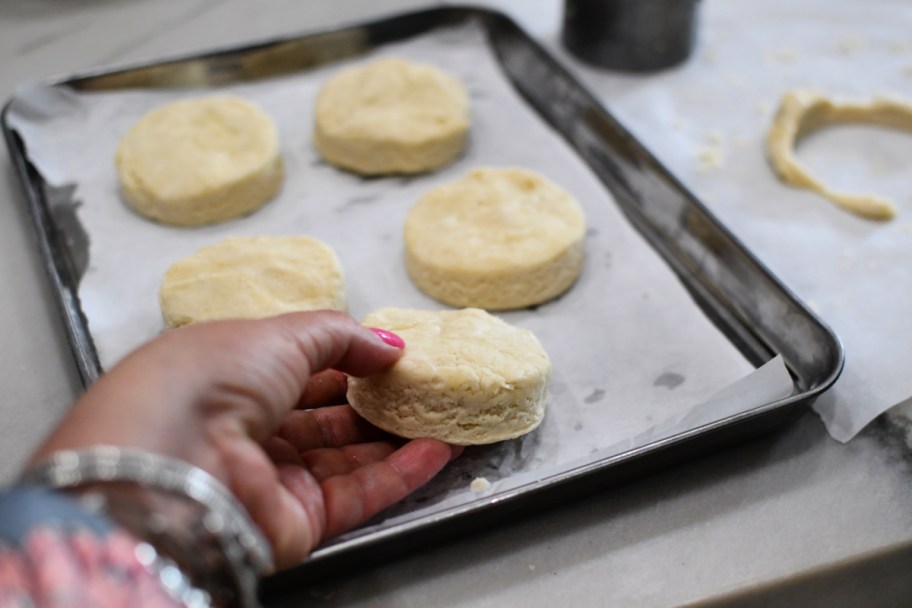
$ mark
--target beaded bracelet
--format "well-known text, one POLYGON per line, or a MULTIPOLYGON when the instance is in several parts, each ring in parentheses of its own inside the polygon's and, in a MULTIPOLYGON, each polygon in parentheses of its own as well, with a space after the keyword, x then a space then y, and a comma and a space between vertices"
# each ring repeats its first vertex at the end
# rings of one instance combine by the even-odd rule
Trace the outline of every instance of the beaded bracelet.
POLYGON ((231 492, 206 471, 180 460, 141 450, 108 446, 96 446, 82 450, 69 450, 57 452, 25 473, 21 482, 82 492, 85 498, 98 504, 109 516, 176 562, 196 585, 209 591, 218 604, 246 607, 259 606, 256 591, 259 577, 273 570, 272 554, 268 543, 231 492))

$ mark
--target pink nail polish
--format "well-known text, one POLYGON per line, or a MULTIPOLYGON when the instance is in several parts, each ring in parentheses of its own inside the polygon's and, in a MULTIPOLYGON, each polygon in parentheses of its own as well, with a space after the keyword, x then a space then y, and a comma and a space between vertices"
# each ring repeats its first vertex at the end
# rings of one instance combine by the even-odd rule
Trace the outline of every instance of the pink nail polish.
POLYGON ((401 337, 394 333, 384 329, 378 328, 370 328, 382 341, 391 346, 401 349, 405 348, 405 342, 401 337))

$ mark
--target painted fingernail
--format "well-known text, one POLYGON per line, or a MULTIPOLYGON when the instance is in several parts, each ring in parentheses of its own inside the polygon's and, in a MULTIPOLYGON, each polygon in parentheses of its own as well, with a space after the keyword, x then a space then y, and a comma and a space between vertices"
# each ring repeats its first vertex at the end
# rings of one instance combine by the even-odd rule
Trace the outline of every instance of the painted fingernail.
POLYGON ((391 346, 402 349, 405 347, 405 342, 401 337, 394 333, 384 329, 378 328, 368 328, 372 331, 379 337, 380 337, 382 341, 391 346))

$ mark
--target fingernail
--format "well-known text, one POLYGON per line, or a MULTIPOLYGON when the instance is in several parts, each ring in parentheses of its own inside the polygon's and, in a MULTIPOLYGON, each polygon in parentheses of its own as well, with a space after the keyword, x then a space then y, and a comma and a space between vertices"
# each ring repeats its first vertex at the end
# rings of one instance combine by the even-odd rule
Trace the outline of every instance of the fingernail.
POLYGON ((405 348, 405 342, 401 337, 394 333, 384 329, 378 328, 368 328, 372 331, 384 342, 389 345, 401 349, 405 348))

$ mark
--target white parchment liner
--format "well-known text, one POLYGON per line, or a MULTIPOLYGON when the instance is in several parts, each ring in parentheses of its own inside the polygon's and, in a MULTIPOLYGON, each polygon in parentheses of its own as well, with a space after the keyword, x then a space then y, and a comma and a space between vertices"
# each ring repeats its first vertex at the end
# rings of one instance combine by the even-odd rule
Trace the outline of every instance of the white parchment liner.
MULTIPOLYGON (((909 38, 912 4, 906 2, 831 2, 820 0, 769 5, 740 1, 705 2, 700 8, 698 44, 688 61, 669 70, 637 74, 594 68, 570 59, 567 64, 587 87, 593 89, 610 110, 767 265, 832 327, 844 344, 846 356, 845 369, 837 383, 814 404, 832 438, 848 442, 878 416, 900 403, 912 419, 912 375, 908 372, 912 348, 912 208, 909 175, 912 140, 907 132, 852 124, 819 130, 799 142, 797 154, 816 176, 833 188, 888 197, 897 205, 897 217, 887 223, 863 219, 838 208, 818 194, 782 184, 765 159, 764 142, 780 99, 786 91, 811 88, 839 102, 869 103, 878 95, 912 102, 912 45, 909 38)), ((558 43, 554 50, 569 57, 558 43)))

